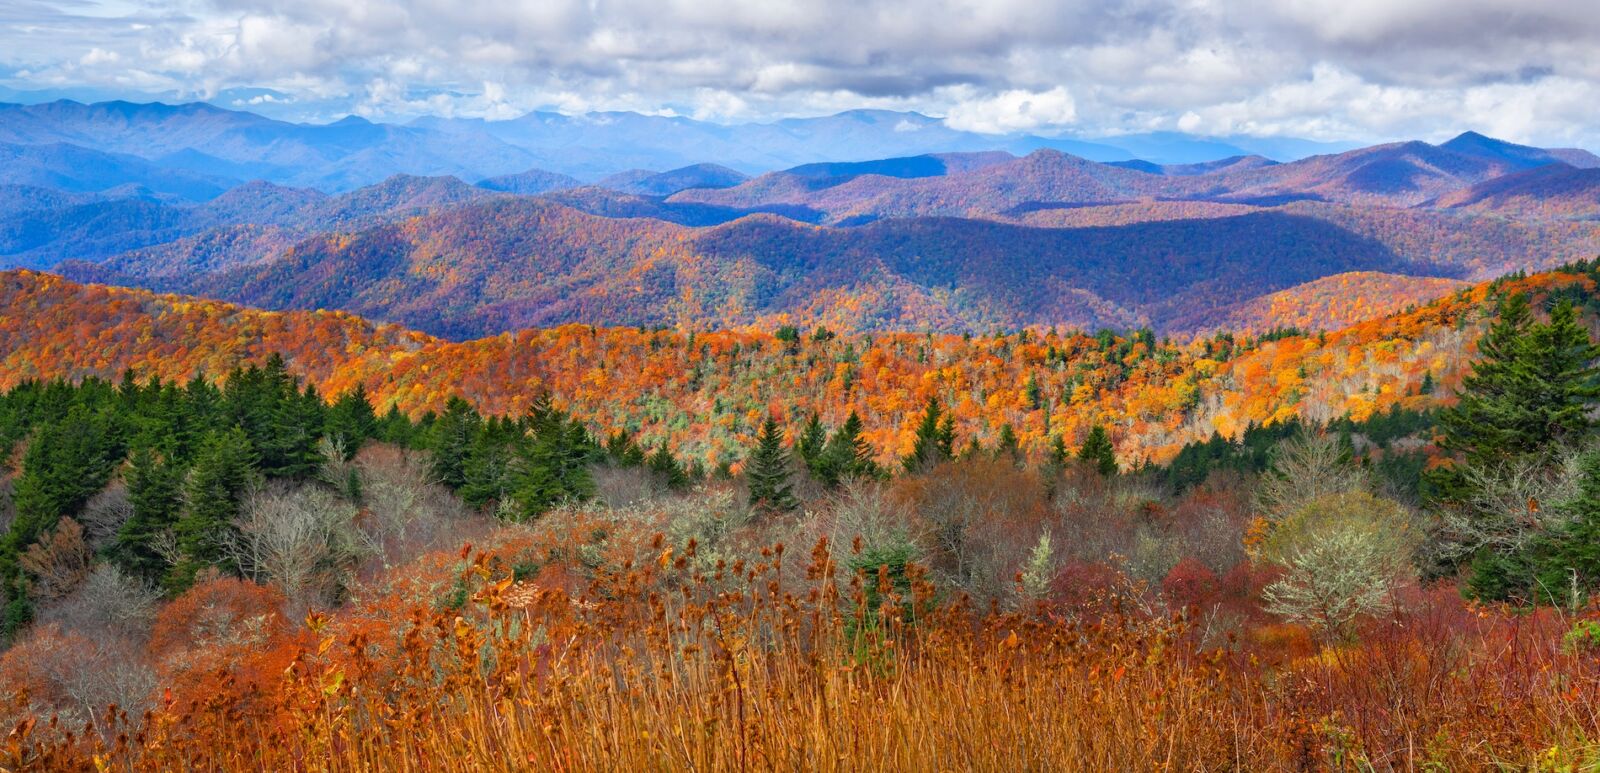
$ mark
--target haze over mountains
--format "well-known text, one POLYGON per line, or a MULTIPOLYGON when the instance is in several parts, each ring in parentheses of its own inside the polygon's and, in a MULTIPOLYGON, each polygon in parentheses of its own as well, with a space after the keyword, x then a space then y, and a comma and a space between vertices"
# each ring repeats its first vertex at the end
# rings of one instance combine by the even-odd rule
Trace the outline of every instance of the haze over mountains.
POLYGON ((1532 148, 1468 132, 1442 144, 1401 142, 1285 161, 1242 152, 1233 145, 1179 137, 1138 138, 1141 149, 1177 148, 1190 157, 1154 158, 1077 142, 957 133, 922 115, 858 111, 825 118, 731 127, 630 114, 532 115, 510 121, 424 119, 397 127, 351 119, 324 126, 288 124, 212 106, 58 103, 0 108, 0 267, 52 269, 77 279, 204 295, 267 308, 338 308, 456 339, 558 323, 692 326, 815 324, 864 329, 982 330, 1038 325, 1156 329, 1164 333, 1346 323, 1512 270, 1545 268, 1600 253, 1600 158, 1582 150, 1532 148), (1323 320, 1292 312, 1321 308, 1323 320))
MULTIPOLYGON (((354 116, 326 125, 294 124, 201 103, 175 105, 116 102, 85 104, 65 100, 42 104, 0 104, 0 144, 36 147, 69 145, 107 165, 134 155, 152 168, 123 170, 124 182, 161 174, 234 182, 257 179, 336 192, 375 183, 395 174, 454 175, 473 182, 537 169, 589 181, 636 170, 658 172, 712 162, 749 175, 815 162, 858 161, 941 152, 1001 150, 1021 155, 1046 147, 1101 161, 1132 160, 1184 163, 1255 153, 1286 160, 1317 152, 1350 147, 1291 139, 1201 138, 1169 133, 1128 136, 1094 142, 1026 135, 988 135, 950 129, 939 119, 908 112, 857 110, 830 116, 733 125, 623 112, 576 115, 537 112, 507 121, 426 117, 401 125, 373 123, 354 116)), ((32 183, 21 170, 6 173, 5 182, 32 183)), ((87 191, 110 187, 88 179, 77 182, 87 191)), ((191 190, 185 197, 204 198, 203 190, 191 190)))

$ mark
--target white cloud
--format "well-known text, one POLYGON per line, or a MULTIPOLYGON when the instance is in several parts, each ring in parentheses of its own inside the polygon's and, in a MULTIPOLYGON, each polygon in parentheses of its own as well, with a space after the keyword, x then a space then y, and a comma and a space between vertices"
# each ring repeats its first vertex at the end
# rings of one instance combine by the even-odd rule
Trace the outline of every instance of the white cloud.
POLYGON ((951 128, 990 134, 1000 134, 1060 129, 1076 120, 1076 105, 1072 97, 1064 87, 1059 86, 1047 91, 1035 92, 1017 89, 1009 90, 990 96, 976 98, 960 102, 949 109, 945 121, 951 128))
POLYGON ((331 0, 14 0, 0 3, 0 69, 10 87, 113 87, 192 97, 238 88, 268 88, 295 98, 295 109, 401 117, 421 111, 499 117, 531 108, 676 110, 705 119, 752 120, 864 107, 912 110, 947 116, 951 126, 989 132, 1071 130, 1088 135, 1171 128, 1201 132, 1304 133, 1323 138, 1373 139, 1481 128, 1538 140, 1600 143, 1587 109, 1600 86, 1600 16, 1591 0, 995 0, 331 0))

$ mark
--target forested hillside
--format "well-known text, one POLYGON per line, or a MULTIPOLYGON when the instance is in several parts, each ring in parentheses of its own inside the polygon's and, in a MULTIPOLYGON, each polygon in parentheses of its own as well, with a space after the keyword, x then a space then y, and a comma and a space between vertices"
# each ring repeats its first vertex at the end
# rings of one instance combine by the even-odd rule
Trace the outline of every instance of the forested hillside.
MULTIPOLYGON (((393 404, 411 416, 443 409, 446 398, 457 393, 487 412, 517 415, 544 389, 601 433, 624 429, 713 469, 735 461, 768 412, 799 418, 815 412, 833 426, 855 411, 865 423, 864 436, 881 459, 909 452, 915 430, 906 417, 931 397, 949 406, 959 436, 991 444, 1008 425, 1025 454, 1044 454, 1055 435, 1074 445, 1097 423, 1107 426, 1123 464, 1168 460, 1183 445, 1218 432, 1233 437, 1251 425, 1298 416, 1319 422, 1431 404, 1460 378, 1495 284, 1468 288, 1414 309, 1325 334, 1269 329, 1255 336, 1221 333, 1185 341, 1163 340, 1145 330, 1126 335, 1049 330, 979 336, 896 333, 855 334, 794 327, 702 332, 570 325, 460 342, 447 341, 338 313, 270 313, 210 302, 71 283, 42 273, 5 273, 3 307, 15 310, 0 326, 0 386, 38 377, 117 376, 125 369, 168 380, 217 375, 276 351, 324 394, 339 394, 361 384, 382 410, 393 404)), ((1516 286, 1588 288, 1594 280, 1583 272, 1543 274, 1516 280, 1516 286)))
POLYGON ((1085 762, 1205 768, 1388 759, 1449 767, 1583 763, 1592 752, 1565 739, 1594 732, 1596 560, 1591 549, 1600 497, 1594 327, 1600 266, 1586 265, 1465 288, 1416 309, 1329 333, 1219 334, 1177 344, 1151 335, 1044 331, 975 337, 799 331, 694 332, 568 326, 455 344, 339 313, 265 312, 17 272, 0 275, 0 377, 0 583, 4 720, 18 728, 0 756, 12 768, 292 767, 312 755, 352 769, 516 760, 582 769, 661 762, 736 767, 757 749, 770 767, 801 766, 818 749, 854 750, 864 737, 915 768, 956 756, 1000 766, 1021 737, 1052 767, 1085 762), (885 722, 932 739, 914 745, 885 722))

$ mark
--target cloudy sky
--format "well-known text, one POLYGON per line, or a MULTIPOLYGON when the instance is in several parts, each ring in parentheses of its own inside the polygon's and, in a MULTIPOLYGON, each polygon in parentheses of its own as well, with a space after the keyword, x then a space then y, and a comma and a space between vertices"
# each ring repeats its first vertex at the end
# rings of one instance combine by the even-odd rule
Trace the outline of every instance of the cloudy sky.
POLYGON ((534 109, 669 112, 718 121, 761 120, 869 107, 920 110, 967 130, 1101 135, 1156 130, 1348 140, 1443 138, 1469 127, 1518 141, 1600 147, 1600 14, 1593 0, 1077 0, 666 0, 0 0, 0 86, 17 93, 204 99, 293 119, 325 120, 351 113, 389 119, 425 114, 509 117, 534 109))

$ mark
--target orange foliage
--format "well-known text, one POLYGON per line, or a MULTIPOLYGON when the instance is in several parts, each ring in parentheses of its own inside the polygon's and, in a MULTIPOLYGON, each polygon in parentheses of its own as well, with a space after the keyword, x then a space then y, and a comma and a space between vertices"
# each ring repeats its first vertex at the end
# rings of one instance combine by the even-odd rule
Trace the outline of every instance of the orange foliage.
MULTIPOLYGON (((913 415, 932 396, 952 410, 960 443, 974 437, 991 444, 1003 424, 1011 424, 1025 453, 1038 458, 1057 434, 1074 447, 1096 422, 1107 426, 1124 465, 1166 460, 1187 442, 1297 416, 1323 421, 1348 414, 1358 419, 1393 406, 1422 408, 1448 394, 1466 367, 1484 317, 1486 286, 1465 290, 1411 311, 1360 323, 1336 332, 1259 343, 1208 341, 1156 345, 1117 339, 1109 346, 1081 333, 1047 331, 984 337, 903 333, 845 334, 820 343, 805 336, 797 353, 764 330, 692 332, 570 325, 453 343, 337 312, 260 312, 202 300, 75 284, 44 273, 0 273, 0 376, 0 388, 30 378, 116 376, 125 368, 168 379, 220 373, 275 351, 285 353, 292 370, 330 395, 364 384, 382 411, 392 404, 413 415, 438 408, 458 393, 488 413, 520 413, 544 390, 601 433, 627 427, 646 445, 669 443, 679 455, 715 466, 740 460, 761 416, 772 413, 801 418, 815 411, 834 426, 855 410, 866 424, 866 438, 888 462, 911 447, 913 415), (1433 396, 1416 393, 1428 373, 1440 388, 1433 396), (1026 392, 1031 378, 1037 386, 1037 407, 1026 392)), ((1589 280, 1564 274, 1540 274, 1519 282, 1534 291, 1589 280)))

